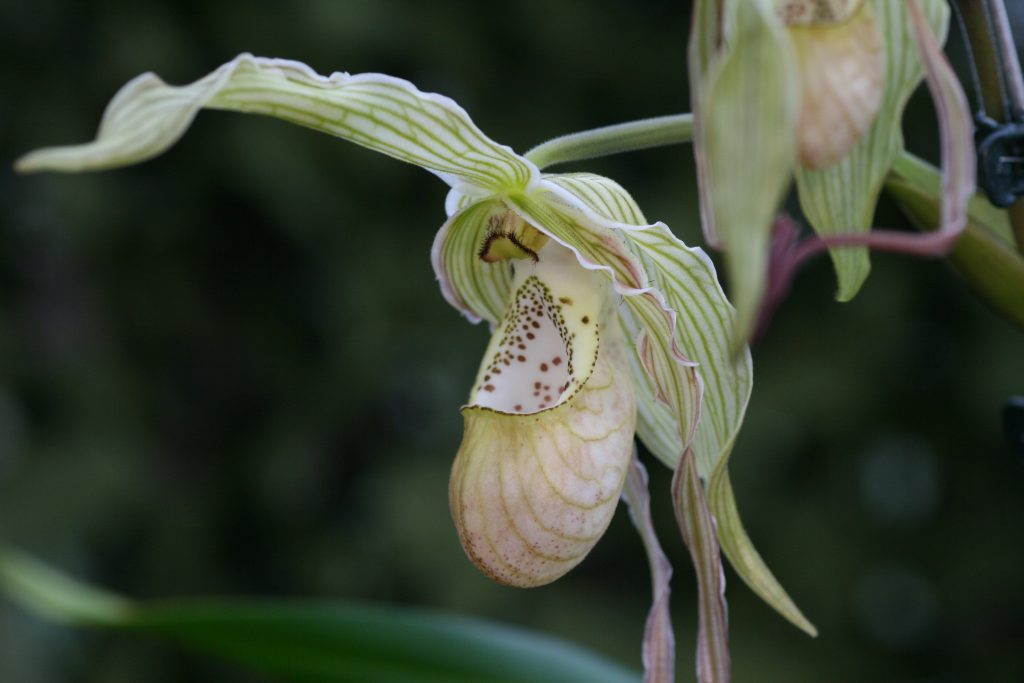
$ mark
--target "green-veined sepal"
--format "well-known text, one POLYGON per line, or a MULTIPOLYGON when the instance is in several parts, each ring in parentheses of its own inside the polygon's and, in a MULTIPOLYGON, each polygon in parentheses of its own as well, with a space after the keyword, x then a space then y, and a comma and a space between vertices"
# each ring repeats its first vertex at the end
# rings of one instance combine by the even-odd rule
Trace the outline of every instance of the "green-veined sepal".
MULTIPOLYGON (((696 369, 701 387, 700 417, 691 443, 699 476, 707 482, 708 504, 716 518, 719 543, 739 575, 761 598, 802 630, 812 634, 817 632, 785 592, 755 549, 740 521, 727 471, 728 458, 744 418, 753 383, 752 361, 749 349, 734 357, 729 344, 734 312, 719 283, 713 263, 701 249, 688 247, 661 223, 645 229, 626 231, 621 235, 642 264, 651 288, 674 315, 676 340, 684 355, 697 363, 696 369)), ((672 469, 677 467, 682 451, 680 414, 657 397, 657 390, 637 356, 632 365, 636 380, 638 411, 637 433, 649 450, 672 469)), ((642 225, 647 221, 628 192, 612 180, 591 174, 569 174, 550 177, 586 202, 595 211, 613 220, 642 225)), ((627 310, 621 317, 628 335, 637 335, 637 323, 627 310)), ((681 374, 693 369, 680 366, 681 374)))
POLYGON ((169 86, 153 73, 142 74, 125 85, 109 103, 95 141, 86 144, 42 149, 27 154, 17 162, 18 171, 75 171, 96 170, 132 164, 154 157, 176 143, 202 108, 222 109, 267 115, 334 135, 429 170, 465 194, 480 196, 513 188, 528 188, 539 176, 534 165, 484 135, 460 106, 447 97, 421 92, 408 81, 381 74, 351 74, 337 72, 324 77, 300 62, 241 55, 199 80, 185 86, 169 86))
POLYGON ((753 331, 766 283, 769 239, 777 210, 788 187, 795 162, 795 136, 799 99, 799 81, 791 42, 768 0, 735 0, 730 40, 711 62, 700 84, 699 111, 695 113, 700 123, 694 145, 700 147, 698 168, 703 197, 711 205, 704 218, 714 223, 705 229, 724 246, 730 296, 737 310, 731 348, 738 354, 753 331))

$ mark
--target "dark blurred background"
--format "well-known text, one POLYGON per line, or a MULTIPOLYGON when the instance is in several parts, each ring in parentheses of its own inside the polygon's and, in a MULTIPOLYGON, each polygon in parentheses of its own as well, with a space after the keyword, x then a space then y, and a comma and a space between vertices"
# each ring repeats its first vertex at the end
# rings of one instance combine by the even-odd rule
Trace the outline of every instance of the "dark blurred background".
MULTIPOLYGON (((13 158, 37 146, 90 140, 107 101, 126 80, 149 69, 175 84, 194 80, 241 51, 303 60, 318 70, 383 71, 456 98, 490 136, 521 151, 558 134, 634 118, 689 110, 684 71, 688 10, 684 2, 524 1, 485 6, 451 0, 137 1, 0 0, 0 536, 83 578, 139 598, 217 595, 354 599, 423 606, 510 622, 569 638, 636 668, 650 588, 641 547, 624 513, 580 568, 549 587, 524 592, 491 584, 464 559, 448 515, 446 485, 462 427, 459 412, 488 336, 446 306, 435 286, 427 251, 443 217, 444 186, 429 174, 346 143, 268 119, 208 111, 166 156, 134 168, 86 176, 14 176, 13 158)), ((755 354, 756 392, 731 467, 748 530, 771 567, 822 633, 813 641, 785 623, 728 573, 736 682, 1010 682, 1024 679, 1024 462, 1010 454, 1000 423, 1005 400, 1024 391, 1024 337, 977 302, 943 263, 876 254, 873 275, 853 303, 836 304, 831 266, 823 259, 806 268, 755 354)), ((140 637, 75 631, 45 624, 0 600, 0 680, 6 683, 256 681, 262 678, 140 637)), ((663 219, 689 243, 699 243, 691 150, 679 146, 570 167, 604 173, 626 184, 651 218, 663 219)), ((695 607, 692 571, 672 521, 668 471, 649 460, 657 525, 676 569, 673 608, 679 646, 679 680, 692 680, 695 607)), ((909 112, 912 149, 935 160, 934 119, 926 97, 918 95, 909 112)), ((898 210, 883 202, 877 222, 902 225, 898 210)))

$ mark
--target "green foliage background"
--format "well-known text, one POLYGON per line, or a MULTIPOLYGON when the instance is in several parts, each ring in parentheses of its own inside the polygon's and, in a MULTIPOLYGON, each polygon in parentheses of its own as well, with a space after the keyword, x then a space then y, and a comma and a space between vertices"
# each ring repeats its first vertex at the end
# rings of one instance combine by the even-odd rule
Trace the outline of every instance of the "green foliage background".
MULTIPOLYGON (((164 157, 135 168, 87 176, 14 177, 9 162, 32 147, 90 139, 107 100, 124 81, 149 68, 171 82, 190 82, 241 51, 303 60, 318 70, 383 71, 456 98, 490 136, 521 151, 553 135, 634 118, 689 110, 684 73, 688 10, 679 2, 525 1, 496 5, 388 0, 264 2, 2 0, 0 9, 0 536, 92 581, 138 597, 244 595, 343 598, 429 606, 558 633, 637 668, 649 587, 640 544, 623 513, 582 567, 552 586, 524 592, 491 584, 463 558, 447 511, 447 474, 461 434, 460 406, 486 342, 487 329, 468 325, 439 297, 427 257, 434 232, 443 220, 444 186, 426 173, 347 144, 274 121, 204 112, 185 139, 164 157)), ((999 421, 1004 399, 1024 390, 1023 338, 973 299, 943 264, 876 254, 874 274, 852 304, 832 303, 834 281, 825 259, 807 268, 755 354, 756 392, 733 462, 737 495, 753 539, 822 635, 814 642, 785 624, 728 574, 736 681, 1017 681, 1024 677, 1024 463, 1010 456, 999 421)), ((261 680, 230 667, 137 637, 71 631, 37 621, 0 601, 0 680, 20 683, 261 680)), ((651 218, 663 219, 688 243, 699 242, 692 162, 687 147, 634 154, 585 165, 628 186, 651 218)), ((673 601, 682 681, 692 672, 695 611, 692 573, 671 519, 668 473, 651 462, 656 519, 676 571, 673 601)), ((925 98, 917 98, 908 115, 910 148, 934 158, 934 122, 925 98)), ((882 205, 879 223, 901 220, 892 205, 882 205)))

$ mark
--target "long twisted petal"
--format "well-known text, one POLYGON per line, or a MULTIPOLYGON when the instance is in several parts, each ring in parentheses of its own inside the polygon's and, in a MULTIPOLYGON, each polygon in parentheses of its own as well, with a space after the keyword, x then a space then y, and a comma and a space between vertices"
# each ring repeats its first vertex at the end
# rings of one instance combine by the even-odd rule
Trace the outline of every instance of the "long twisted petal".
POLYGON ((460 106, 447 97, 422 92, 407 81, 381 74, 318 74, 301 62, 241 55, 199 80, 185 86, 169 86, 153 73, 142 74, 125 85, 108 104, 96 140, 87 144, 41 149, 25 155, 16 164, 18 171, 81 171, 111 168, 140 162, 162 153, 183 135, 201 108, 222 109, 267 115, 334 135, 429 170, 465 194, 479 196, 514 187, 527 188, 539 175, 534 165, 483 135, 460 106))

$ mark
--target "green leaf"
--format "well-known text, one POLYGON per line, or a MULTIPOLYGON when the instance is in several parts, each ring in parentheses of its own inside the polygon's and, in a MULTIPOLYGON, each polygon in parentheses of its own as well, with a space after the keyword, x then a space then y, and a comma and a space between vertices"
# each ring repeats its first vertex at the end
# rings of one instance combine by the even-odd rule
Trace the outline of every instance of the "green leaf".
POLYGON ((416 610, 342 604, 257 604, 241 602, 212 602, 158 606, 145 610, 125 627, 158 635, 199 650, 293 681, 324 683, 637 683, 640 676, 560 640, 487 622, 416 610))
MULTIPOLYGON (((903 148, 901 122, 906 102, 925 74, 906 3, 887 0, 871 0, 870 5, 885 48, 885 87, 881 108, 869 131, 840 162, 820 170, 798 168, 796 176, 801 207, 816 232, 823 236, 851 233, 864 233, 870 230, 877 200, 887 173, 903 148)), ((867 247, 835 247, 830 250, 838 281, 837 300, 848 301, 855 296, 871 269, 867 247)), ((931 29, 943 41, 950 11, 945 0, 925 0, 921 4, 931 29)))
POLYGON ((325 78, 300 62, 255 57, 244 53, 199 80, 185 86, 169 86, 153 73, 145 73, 126 84, 113 98, 104 115, 96 140, 82 145, 41 149, 28 154, 15 163, 18 171, 82 171, 118 167, 143 161, 162 153, 182 136, 202 107, 268 115, 336 136, 427 169, 467 194, 478 196, 512 187, 525 188, 538 176, 534 165, 486 137, 458 104, 446 97, 422 92, 406 81, 381 74, 334 73, 325 78))
POLYGON ((717 235, 723 245, 731 299, 737 310, 731 349, 738 354, 753 331, 766 283, 769 239, 777 209, 790 183, 795 157, 795 135, 799 85, 792 47, 770 4, 761 0, 738 0, 730 42, 709 68, 699 100, 699 135, 694 142, 703 146, 704 169, 698 166, 713 218, 712 235, 717 235))
POLYGON ((484 621, 421 610, 356 604, 244 600, 200 600, 133 603, 74 580, 25 555, 0 548, 0 586, 14 599, 42 617, 87 626, 103 626, 150 634, 270 674, 283 680, 316 683, 639 683, 640 675, 558 639, 484 621))

